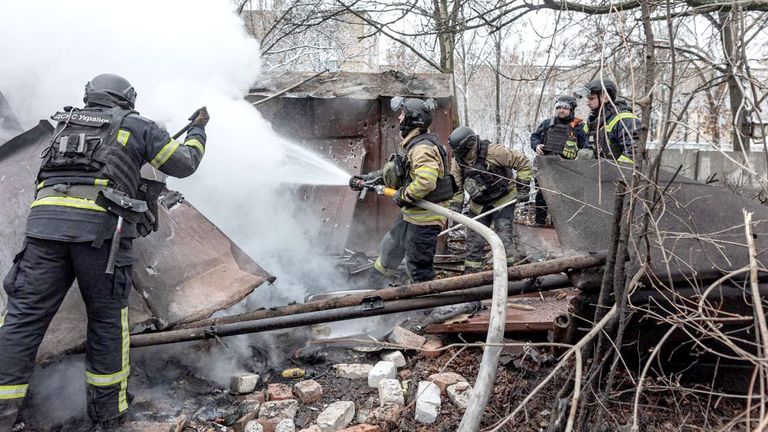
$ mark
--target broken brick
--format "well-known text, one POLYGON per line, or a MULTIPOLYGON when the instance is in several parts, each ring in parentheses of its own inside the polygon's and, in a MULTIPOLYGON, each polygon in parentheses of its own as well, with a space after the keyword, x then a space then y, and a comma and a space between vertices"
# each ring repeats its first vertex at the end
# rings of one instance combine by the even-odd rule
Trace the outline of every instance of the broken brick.
POLYGON ((361 424, 346 428, 339 432, 381 432, 381 428, 379 426, 367 424, 361 424))
POLYGON ((340 378, 355 379, 368 379, 368 374, 373 367, 372 365, 366 364, 337 364, 333 366, 336 371, 336 376, 340 378))
POLYGON ((392 343, 400 346, 406 349, 417 350, 426 342, 426 338, 416 334, 399 326, 395 326, 387 339, 392 343))
POLYGON ((305 380, 295 384, 293 387, 293 394, 298 397, 301 402, 305 404, 311 403, 321 399, 324 390, 320 384, 313 380, 305 380))
POLYGON ((330 404, 324 411, 319 414, 316 421, 322 432, 331 432, 340 430, 346 427, 354 419, 355 407, 354 402, 348 401, 339 401, 330 404))
POLYGON ((230 389, 231 393, 236 394, 252 393, 255 390, 259 380, 259 375, 255 374, 247 373, 243 373, 232 376, 230 382, 230 389))
POLYGON ((383 351, 380 356, 381 360, 390 362, 394 363, 397 368, 406 366, 406 360, 404 356, 401 351, 383 351))
POLYGON ((370 370, 368 377, 368 386, 374 388, 378 388, 380 381, 384 379, 394 379, 397 373, 395 364, 391 362, 385 361, 380 361, 370 370))
POLYGON ((453 372, 445 372, 441 373, 435 374, 429 376, 428 381, 432 382, 438 386, 441 392, 445 392, 447 387, 451 385, 455 384, 459 382, 468 382, 465 378, 458 374, 453 372))
POLYGON ((435 358, 441 356, 444 350, 440 350, 444 345, 442 340, 438 338, 431 338, 433 337, 427 339, 425 343, 422 346, 420 352, 421 356, 428 358, 435 358))
POLYGON ((290 386, 285 384, 277 383, 268 384, 267 391, 268 399, 271 401, 277 401, 290 399, 294 399, 292 390, 290 386))
POLYGON ((298 412, 299 404, 295 399, 290 399, 286 400, 264 402, 261 407, 259 414, 259 420, 263 419, 268 420, 275 420, 275 421, 287 418, 293 420, 297 413, 298 412))
POLYGON ((391 432, 399 430, 400 419, 404 410, 402 406, 391 404, 387 404, 373 410, 366 420, 366 423, 376 425, 380 427, 382 432, 391 432))

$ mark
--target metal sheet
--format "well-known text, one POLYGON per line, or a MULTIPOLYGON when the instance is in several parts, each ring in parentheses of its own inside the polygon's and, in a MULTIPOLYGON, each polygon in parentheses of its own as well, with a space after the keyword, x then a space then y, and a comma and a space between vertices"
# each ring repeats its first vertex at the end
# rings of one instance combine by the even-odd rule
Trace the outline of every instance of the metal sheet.
MULTIPOLYGON (((656 273, 709 271, 713 269, 726 272, 748 265, 742 208, 753 213, 755 240, 758 251, 764 251, 768 245, 768 208, 733 193, 721 187, 709 185, 680 176, 673 179, 673 172, 661 171, 660 188, 669 186, 660 205, 663 210, 656 225, 659 235, 651 236, 651 253, 653 269, 656 273)), ((616 187, 618 181, 631 179, 632 169, 615 167, 612 163, 592 161, 570 161, 557 158, 538 158, 538 178, 550 209, 559 239, 566 253, 605 250, 609 249, 616 187)), ((764 254, 757 257, 763 266, 768 262, 764 254)), ((636 216, 645 209, 639 204, 636 208, 636 216)))
MULTIPOLYGON (((428 74, 411 76, 391 71, 379 74, 342 73, 319 77, 279 97, 257 107, 278 133, 285 137, 317 150, 342 166, 347 166, 350 173, 369 172, 381 168, 402 140, 398 126, 397 114, 390 109, 390 97, 397 95, 424 95, 437 99, 439 109, 433 113, 432 129, 444 142, 452 129, 453 100, 450 96, 450 75, 428 74), (352 143, 361 143, 365 158, 351 166, 344 161, 352 143), (360 88, 360 91, 346 92, 348 88, 360 88)), ((303 198, 315 209, 319 211, 331 229, 321 235, 321 244, 327 245, 325 252, 334 254, 342 252, 344 247, 369 253, 377 253, 380 240, 391 227, 400 210, 389 200, 370 194, 362 201, 349 201, 354 195, 345 187, 335 188, 302 188, 303 198), (350 218, 348 204, 354 213, 350 218)), ((259 84, 259 89, 246 97, 250 101, 259 100, 306 78, 307 76, 281 73, 265 76, 259 84)), ((360 150, 354 149, 355 154, 360 155, 360 150)))
MULTIPOLYGON (((207 317, 213 312, 238 302, 263 282, 274 279, 248 257, 216 227, 188 203, 182 203, 169 210, 161 206, 160 232, 135 242, 137 262, 134 266, 134 287, 142 295, 131 295, 131 326, 155 323, 160 327, 207 317)), ((13 256, 20 248, 30 203, 34 195, 34 179, 38 169, 40 151, 48 144, 53 128, 47 121, 41 121, 39 125, 0 146, 0 220, 7 222, 0 225, 0 274, 5 275, 11 266, 13 256)), ((85 310, 77 289, 71 289, 48 332, 41 348, 39 358, 51 356, 82 343, 85 335, 85 310)), ((5 293, 0 289, 0 310, 4 310, 6 302, 5 293)))

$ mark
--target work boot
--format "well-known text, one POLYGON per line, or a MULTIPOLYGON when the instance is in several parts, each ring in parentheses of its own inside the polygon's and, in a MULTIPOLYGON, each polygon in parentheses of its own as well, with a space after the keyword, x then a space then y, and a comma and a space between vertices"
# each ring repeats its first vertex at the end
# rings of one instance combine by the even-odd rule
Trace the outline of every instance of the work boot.
POLYGON ((0 432, 11 432, 16 421, 18 414, 19 408, 21 404, 21 399, 17 400, 9 401, 0 401, 0 432))
POLYGON ((378 289, 387 288, 394 279, 383 274, 374 268, 369 271, 368 277, 365 283, 365 288, 370 289, 378 289))

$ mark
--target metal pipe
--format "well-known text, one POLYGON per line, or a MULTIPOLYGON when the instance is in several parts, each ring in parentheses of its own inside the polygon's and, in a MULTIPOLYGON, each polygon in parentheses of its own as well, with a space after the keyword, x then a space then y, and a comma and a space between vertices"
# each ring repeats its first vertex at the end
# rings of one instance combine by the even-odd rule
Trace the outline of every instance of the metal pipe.
MULTIPOLYGON (((491 283, 493 279, 493 272, 487 271, 395 287, 381 289, 373 293, 368 292, 309 303, 288 305, 273 309, 263 309, 247 312, 242 314, 213 318, 175 326, 174 329, 182 329, 202 327, 282 316, 337 308, 357 306, 372 297, 387 301, 427 295, 470 288, 491 283)), ((574 270, 601 266, 605 261, 606 253, 594 253, 594 254, 565 257, 542 262, 515 266, 507 270, 507 280, 516 281, 574 270)))
POLYGON ((421 208, 431 211, 463 224, 483 237, 491 245, 493 268, 493 295, 491 304, 490 317, 486 341, 487 345, 484 350, 474 389, 466 410, 458 429, 459 432, 474 432, 478 430, 481 419, 492 390, 501 351, 505 327, 506 307, 508 294, 507 290, 508 286, 506 252, 503 244, 495 232, 488 227, 463 215, 427 201, 420 200, 414 204, 421 208))
MULTIPOLYGON (((199 328, 164 331, 131 336, 131 347, 139 347, 184 342, 297 327, 364 317, 376 316, 462 303, 492 298, 495 288, 490 284, 461 291, 408 299, 385 302, 379 305, 371 306, 364 305, 285 316, 199 328)), ((538 288, 541 291, 548 291, 570 286, 566 275, 553 275, 545 278, 538 288)), ((521 293, 530 288, 529 281, 519 281, 509 285, 514 293, 521 293)), ((83 351, 71 350, 66 354, 77 354, 83 351)))

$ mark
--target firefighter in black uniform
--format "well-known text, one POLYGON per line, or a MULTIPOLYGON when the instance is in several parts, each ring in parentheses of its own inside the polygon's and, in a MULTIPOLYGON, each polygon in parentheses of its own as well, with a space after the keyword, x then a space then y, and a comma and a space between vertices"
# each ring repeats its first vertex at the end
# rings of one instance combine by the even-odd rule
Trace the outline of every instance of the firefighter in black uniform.
POLYGON ((75 278, 87 309, 87 336, 85 362, 89 417, 98 424, 108 423, 125 413, 130 403, 126 385, 130 371, 129 353, 128 300, 131 283, 132 239, 156 229, 154 216, 149 209, 152 199, 144 196, 147 183, 140 179, 140 168, 147 162, 164 173, 176 177, 186 177, 195 172, 205 152, 206 135, 204 129, 210 117, 204 107, 196 111, 183 144, 177 141, 158 125, 134 111, 136 92, 128 81, 118 75, 102 74, 93 78, 85 86, 84 109, 68 107, 51 117, 58 123, 49 147, 43 152, 35 196, 27 222, 24 243, 3 283, 8 298, 7 313, 0 329, 0 432, 10 431, 28 387, 38 348, 49 325, 75 278))
MULTIPOLYGON (((575 159, 579 150, 585 148, 589 142, 586 130, 586 123, 581 119, 575 116, 575 111, 577 104, 575 97, 565 95, 556 98, 555 109, 556 115, 543 121, 531 135, 531 147, 538 156, 553 156, 568 159, 575 159)), ((547 212, 547 206, 540 188, 535 199, 535 223, 540 226, 546 224, 547 212)))
POLYGON ((615 162, 626 164, 634 164, 634 151, 642 125, 641 120, 632 112, 632 108, 626 101, 619 99, 618 88, 613 81, 606 79, 598 79, 589 82, 581 89, 576 94, 587 99, 587 105, 590 110, 590 114, 586 128, 589 135, 589 143, 587 148, 580 150, 578 159, 589 159, 600 158, 615 162))

